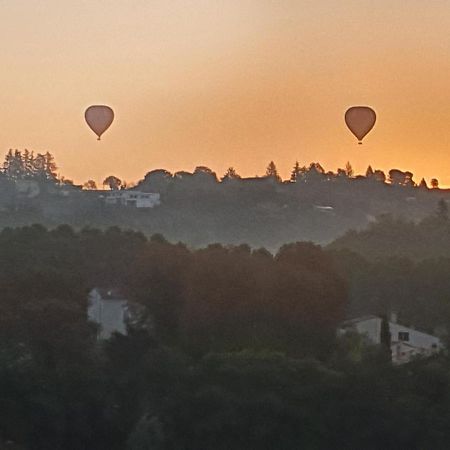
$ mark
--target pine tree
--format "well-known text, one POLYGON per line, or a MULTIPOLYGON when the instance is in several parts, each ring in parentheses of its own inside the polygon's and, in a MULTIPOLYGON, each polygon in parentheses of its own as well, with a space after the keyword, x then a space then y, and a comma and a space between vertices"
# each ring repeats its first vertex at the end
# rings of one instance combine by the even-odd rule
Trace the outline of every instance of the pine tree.
POLYGON ((298 177, 301 172, 301 168, 298 161, 296 161, 292 171, 291 173, 290 180, 292 182, 296 182, 298 177))
POLYGON ((372 178, 374 174, 374 172, 371 166, 372 165, 369 165, 366 171, 366 178, 372 178))
POLYGON ((272 161, 271 161, 268 166, 266 170, 266 175, 264 176, 269 177, 274 179, 278 182, 282 181, 281 180, 281 178, 278 173, 275 163, 272 161))
POLYGON ((21 179, 24 177, 25 170, 24 169, 24 164, 21 152, 20 151, 16 149, 13 154, 9 164, 9 175, 11 178, 16 180, 21 179))
POLYGON ((345 171, 348 178, 354 177, 353 176, 354 172, 352 167, 349 161, 348 160, 345 167, 345 171))
POLYGON ((3 169, 5 174, 8 178, 12 178, 12 174, 11 170, 12 164, 14 157, 12 149, 9 149, 9 150, 5 157, 5 160, 3 164, 3 169))
POLYGON ((46 152, 44 156, 44 168, 46 176, 47 179, 52 180, 56 180, 57 176, 56 172, 57 168, 54 158, 52 154, 48 152, 46 152))
POLYGON ((42 154, 38 153, 34 159, 33 162, 33 167, 34 177, 40 180, 44 180, 48 177, 46 177, 45 166, 45 156, 42 154))
POLYGON ((424 178, 422 178, 420 182, 418 187, 422 189, 428 189, 427 183, 426 182, 424 178))
POLYGON ((224 181, 234 179, 238 179, 242 178, 240 176, 233 167, 229 167, 224 175, 221 179, 221 181, 224 181))
POLYGON ((33 177, 34 173, 34 169, 33 162, 34 157, 33 153, 28 151, 28 149, 24 149, 23 160, 25 174, 25 177, 29 179, 33 177))

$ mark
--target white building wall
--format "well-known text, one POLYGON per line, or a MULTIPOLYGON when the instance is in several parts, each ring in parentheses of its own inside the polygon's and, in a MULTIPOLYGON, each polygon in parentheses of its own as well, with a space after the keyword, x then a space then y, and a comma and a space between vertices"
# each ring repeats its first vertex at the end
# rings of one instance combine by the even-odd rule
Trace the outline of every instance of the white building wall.
POLYGON ((137 208, 152 208, 160 204, 160 193, 147 193, 138 191, 126 190, 115 190, 107 193, 105 199, 106 204, 112 205, 116 205, 133 206, 137 208))
POLYGON ((355 330, 360 334, 364 335, 368 338, 371 343, 375 344, 379 344, 380 342, 381 323, 382 321, 379 317, 375 317, 354 323, 355 330))
MULTIPOLYGON (((391 342, 392 360, 394 364, 400 364, 410 361, 413 357, 420 356, 429 356, 443 349, 443 344, 439 338, 405 326, 393 322, 389 322, 389 328, 391 335, 391 342), (399 333, 408 333, 408 340, 400 340, 399 333)), ((348 322, 345 326, 344 330, 350 328, 367 337, 368 341, 374 344, 380 344, 380 340, 382 319, 374 316, 348 322)))
POLYGON ((434 336, 421 332, 417 330, 402 326, 402 325, 394 323, 390 323, 391 341, 399 341, 399 332, 405 332, 409 333, 409 341, 406 342, 412 346, 426 349, 427 348, 432 349, 433 345, 439 348, 442 347, 440 339, 434 336))
POLYGON ((98 339, 109 339, 114 332, 117 332, 125 335, 127 333, 125 319, 125 312, 127 305, 127 301, 120 299, 102 299, 98 291, 95 289, 89 294, 88 319, 99 325, 98 339))

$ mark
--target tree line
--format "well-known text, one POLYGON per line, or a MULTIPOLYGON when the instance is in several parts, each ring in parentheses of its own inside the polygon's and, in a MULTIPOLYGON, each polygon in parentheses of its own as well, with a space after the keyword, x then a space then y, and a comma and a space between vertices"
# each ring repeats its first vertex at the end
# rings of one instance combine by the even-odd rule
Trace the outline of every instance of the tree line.
MULTIPOLYGON (((320 163, 313 162, 307 166, 302 166, 296 160, 289 179, 285 182, 313 182, 319 180, 332 180, 338 178, 356 179, 363 178, 381 182, 388 182, 393 185, 428 188, 428 185, 423 177, 417 185, 413 178, 413 173, 409 171, 404 171, 397 169, 390 169, 387 176, 382 170, 374 169, 369 165, 364 176, 355 174, 349 161, 344 168, 338 168, 336 172, 325 170, 320 163)), ((73 184, 73 181, 62 176, 59 179, 56 172, 57 168, 54 157, 50 152, 36 154, 26 149, 23 151, 10 149, 6 154, 1 173, 10 180, 22 180, 26 179, 59 181, 64 184, 73 184)), ((163 176, 167 178, 185 178, 191 175, 198 175, 209 176, 217 182, 219 181, 216 173, 206 166, 197 166, 193 173, 181 171, 172 174, 164 169, 157 169, 149 172, 144 181, 153 176, 163 176)), ((108 187, 113 190, 122 189, 129 187, 134 187, 135 183, 128 183, 113 175, 109 175, 102 182, 103 187, 108 187)), ((280 183, 283 182, 275 163, 270 161, 262 178, 268 178, 280 183)), ((221 183, 232 180, 238 180, 242 178, 234 167, 230 167, 220 179, 221 183)), ((98 189, 95 180, 89 179, 81 186, 85 189, 90 190, 98 189)), ((439 183, 436 178, 432 178, 429 185, 433 188, 439 188, 439 183)))

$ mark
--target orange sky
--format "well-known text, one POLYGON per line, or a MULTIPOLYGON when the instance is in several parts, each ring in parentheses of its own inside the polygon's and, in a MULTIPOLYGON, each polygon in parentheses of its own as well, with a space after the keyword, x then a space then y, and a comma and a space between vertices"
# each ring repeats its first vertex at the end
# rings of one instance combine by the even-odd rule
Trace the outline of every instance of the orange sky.
POLYGON ((443 185, 450 185, 450 57, 450 1, 440 0, 225 0, 1 0, 0 5, 0 152, 26 148, 54 153, 62 174, 80 183, 91 177, 98 181, 111 173, 130 181, 142 178, 147 171, 162 167, 174 171, 206 164, 221 175, 231 164, 244 177, 263 173, 268 162, 274 159, 283 177, 287 177, 296 158, 303 164, 318 160, 330 171, 350 160, 357 172, 363 172, 369 163, 384 170, 394 167, 414 171, 415 178, 436 176, 443 185), (342 117, 347 107, 355 104, 370 105, 378 112, 378 122, 361 147, 346 128, 342 117), (84 123, 84 108, 98 103, 112 106, 117 118, 100 143, 84 123))

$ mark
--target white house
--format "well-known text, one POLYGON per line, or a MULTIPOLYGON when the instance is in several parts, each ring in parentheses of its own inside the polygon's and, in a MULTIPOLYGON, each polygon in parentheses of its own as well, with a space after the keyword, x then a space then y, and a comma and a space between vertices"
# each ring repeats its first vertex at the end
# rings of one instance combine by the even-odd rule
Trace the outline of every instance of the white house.
MULTIPOLYGON (((419 356, 429 356, 443 349, 443 345, 440 339, 437 337, 397 323, 396 315, 392 314, 389 323, 389 328, 391 336, 391 342, 392 360, 394 364, 400 364, 408 362, 414 357, 419 356)), ((349 330, 353 330, 366 337, 369 342, 375 344, 380 344, 381 340, 381 332, 382 318, 373 315, 369 315, 344 322, 341 327, 340 333, 343 333, 349 330)))
POLYGON ((99 325, 98 339, 109 339, 113 333, 116 332, 126 335, 127 331, 126 325, 127 317, 127 311, 128 301, 116 290, 110 290, 95 288, 89 294, 88 319, 99 325))
POLYGON ((153 318, 146 313, 146 308, 142 305, 128 300, 116 289, 107 289, 95 288, 89 293, 88 300, 88 309, 87 314, 89 320, 97 324, 99 327, 97 338, 100 340, 109 339, 114 332, 127 335, 127 326, 144 328, 151 332, 154 328, 153 318))
POLYGON ((132 190, 124 190, 115 190, 105 193, 105 203, 108 205, 117 205, 130 206, 138 208, 152 208, 160 204, 160 193, 148 193, 132 190))

